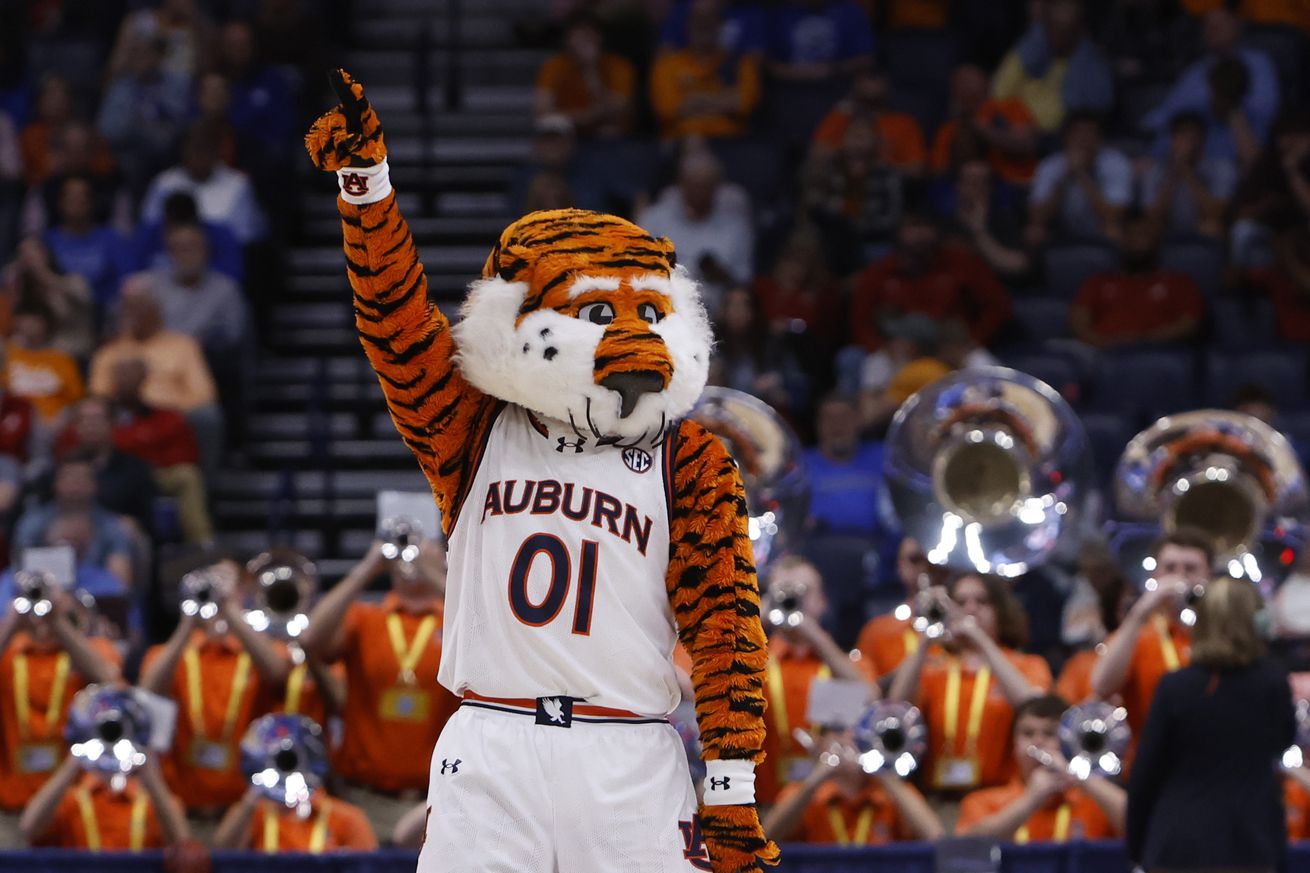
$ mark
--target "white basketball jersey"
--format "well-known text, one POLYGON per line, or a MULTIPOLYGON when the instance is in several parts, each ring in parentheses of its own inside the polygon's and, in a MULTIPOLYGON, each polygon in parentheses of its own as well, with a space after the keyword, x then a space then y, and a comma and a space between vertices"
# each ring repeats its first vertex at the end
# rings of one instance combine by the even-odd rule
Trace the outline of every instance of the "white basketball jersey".
POLYGON ((440 683, 457 695, 468 690, 487 697, 522 698, 566 696, 588 703, 662 718, 678 705, 680 694, 671 657, 677 635, 665 584, 669 549, 669 499, 665 479, 665 443, 629 448, 596 445, 594 439, 550 433, 520 406, 506 405, 492 426, 450 538, 440 683))

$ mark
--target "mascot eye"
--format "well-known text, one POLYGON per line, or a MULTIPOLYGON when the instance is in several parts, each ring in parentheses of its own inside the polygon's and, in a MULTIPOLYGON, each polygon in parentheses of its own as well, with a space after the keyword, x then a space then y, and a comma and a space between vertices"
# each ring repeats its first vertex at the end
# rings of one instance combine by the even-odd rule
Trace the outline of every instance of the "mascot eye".
POLYGON ((614 319, 614 311, 612 305, 606 302, 598 302, 585 305, 579 311, 577 317, 582 320, 601 325, 609 325, 614 319))
POLYGON ((645 303, 638 306, 637 311, 639 317, 646 322, 650 324, 655 324, 661 321, 664 316, 654 304, 645 303))

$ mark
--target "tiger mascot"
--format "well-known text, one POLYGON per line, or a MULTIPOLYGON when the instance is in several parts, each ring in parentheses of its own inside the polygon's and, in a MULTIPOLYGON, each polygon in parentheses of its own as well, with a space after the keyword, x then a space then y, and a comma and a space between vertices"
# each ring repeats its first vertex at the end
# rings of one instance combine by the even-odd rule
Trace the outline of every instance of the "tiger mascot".
POLYGON ((723 444, 687 416, 705 385, 713 337, 694 282, 675 263, 673 247, 622 218, 574 209, 534 212, 508 225, 495 245, 453 328, 430 300, 415 244, 390 185, 382 128, 360 85, 339 69, 331 78, 342 103, 315 121, 305 141, 315 166, 338 174, 345 255, 359 334, 399 432, 418 460, 440 508, 451 557, 439 682, 463 699, 433 751, 421 871, 652 872, 696 870, 739 873, 778 863, 779 851, 762 833, 754 801, 754 769, 763 757, 766 649, 741 478, 723 444), (681 699, 671 654, 679 639, 689 655, 707 771, 699 811, 678 734, 665 719, 681 699))

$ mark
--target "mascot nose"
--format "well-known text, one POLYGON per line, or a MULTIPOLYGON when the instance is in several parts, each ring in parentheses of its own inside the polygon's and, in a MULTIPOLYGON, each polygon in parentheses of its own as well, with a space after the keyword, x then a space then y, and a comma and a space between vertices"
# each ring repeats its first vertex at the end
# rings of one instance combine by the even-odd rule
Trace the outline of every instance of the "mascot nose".
POLYGON ((661 392, 665 386, 665 379, 660 375, 652 371, 627 371, 608 375, 600 381, 601 386, 618 393, 621 398, 620 418, 626 418, 631 414, 643 394, 661 392))

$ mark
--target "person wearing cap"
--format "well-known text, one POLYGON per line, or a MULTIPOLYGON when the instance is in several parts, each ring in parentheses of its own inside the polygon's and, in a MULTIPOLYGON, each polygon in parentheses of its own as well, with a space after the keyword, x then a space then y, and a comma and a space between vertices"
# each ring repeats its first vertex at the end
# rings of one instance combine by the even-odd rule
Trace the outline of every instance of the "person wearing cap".
POLYGON ((424 540, 414 561, 384 558, 382 541, 375 541, 363 559, 313 607, 301 643, 307 654, 345 665, 347 694, 343 714, 343 743, 334 756, 335 771, 345 780, 342 796, 363 808, 377 833, 391 834, 399 820, 423 797, 429 783, 429 761, 425 755, 406 754, 404 750, 432 749, 448 718, 457 710, 460 700, 436 682, 440 659, 446 548, 436 540, 424 540), (388 571, 392 588, 380 602, 365 602, 359 599, 370 582, 388 571))
POLYGON ((182 803, 169 791, 157 762, 151 752, 140 770, 128 776, 122 788, 116 788, 105 774, 86 771, 75 757, 69 756, 29 802, 22 815, 20 826, 28 845, 95 852, 114 851, 140 851, 175 846, 191 838, 182 803))
POLYGON ((120 682, 121 657, 108 639, 84 635, 79 605, 67 592, 56 590, 50 600, 50 612, 42 617, 17 612, 15 600, 8 601, 0 621, 0 844, 18 844, 18 814, 56 769, 68 751, 62 737, 72 697, 87 684, 120 682))
POLYGON ((239 768, 239 743, 245 729, 267 704, 271 689, 284 687, 289 677, 289 663, 266 636, 255 631, 245 621, 236 597, 237 567, 228 561, 198 571, 210 576, 218 611, 212 618, 183 614, 170 640, 147 650, 141 669, 139 687, 177 702, 179 710, 173 746, 162 762, 168 783, 185 805, 198 837, 210 832, 223 809, 241 797, 246 785, 239 768))
POLYGON ((336 851, 373 851, 379 846, 367 816, 359 807, 332 795, 320 784, 328 769, 327 754, 318 724, 304 717, 269 715, 253 725, 243 744, 243 755, 259 752, 243 763, 248 774, 270 763, 278 752, 255 747, 266 746, 265 734, 290 740, 298 760, 296 764, 309 789, 308 799, 301 805, 291 806, 272 798, 268 789, 252 783, 241 799, 228 810, 214 835, 213 844, 215 849, 238 850, 252 849, 266 854, 283 853, 319 854, 336 851))
POLYGON ((1081 782, 1068 773, 1058 738, 1059 723, 1069 704, 1056 695, 1046 695, 1021 703, 1015 710, 1011 733, 1015 778, 1005 785, 977 790, 964 797, 956 833, 1018 843, 1104 839, 1123 834, 1127 802, 1125 789, 1096 774, 1081 782))

